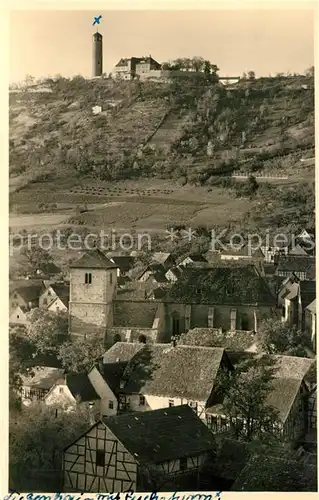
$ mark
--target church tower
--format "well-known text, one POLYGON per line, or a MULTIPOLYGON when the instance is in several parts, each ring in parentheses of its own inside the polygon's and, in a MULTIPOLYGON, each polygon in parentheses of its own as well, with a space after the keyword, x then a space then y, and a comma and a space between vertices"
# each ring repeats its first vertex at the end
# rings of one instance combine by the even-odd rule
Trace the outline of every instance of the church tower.
POLYGON ((86 251, 82 257, 70 266, 70 287, 69 310, 69 334, 72 336, 85 336, 96 333, 105 334, 107 328, 113 325, 113 299, 116 295, 117 279, 117 266, 109 259, 98 248, 86 251))
POLYGON ((98 77, 102 75, 103 69, 103 36, 98 32, 96 32, 93 36, 93 67, 92 76, 94 77, 98 77))

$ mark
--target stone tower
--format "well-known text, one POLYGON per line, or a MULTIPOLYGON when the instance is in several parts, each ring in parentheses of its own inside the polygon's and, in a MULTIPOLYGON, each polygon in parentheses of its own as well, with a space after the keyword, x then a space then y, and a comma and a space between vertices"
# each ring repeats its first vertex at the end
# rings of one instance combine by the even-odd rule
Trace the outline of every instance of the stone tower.
POLYGON ((102 75, 103 69, 103 36, 98 32, 96 32, 93 36, 93 67, 92 76, 94 77, 98 77, 102 75))
POLYGON ((117 266, 98 249, 94 249, 87 251, 80 259, 70 266, 70 288, 69 311, 69 333, 73 336, 84 336, 96 333, 105 334, 106 328, 113 325, 113 299, 116 294, 117 278, 117 266))

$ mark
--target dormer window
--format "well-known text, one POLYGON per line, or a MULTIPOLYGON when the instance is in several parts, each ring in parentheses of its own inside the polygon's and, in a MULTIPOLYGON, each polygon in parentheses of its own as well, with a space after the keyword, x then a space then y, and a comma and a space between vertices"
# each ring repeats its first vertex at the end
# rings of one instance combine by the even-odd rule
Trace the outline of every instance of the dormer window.
POLYGON ((92 282, 92 274, 90 273, 85 273, 85 284, 91 284, 92 282))

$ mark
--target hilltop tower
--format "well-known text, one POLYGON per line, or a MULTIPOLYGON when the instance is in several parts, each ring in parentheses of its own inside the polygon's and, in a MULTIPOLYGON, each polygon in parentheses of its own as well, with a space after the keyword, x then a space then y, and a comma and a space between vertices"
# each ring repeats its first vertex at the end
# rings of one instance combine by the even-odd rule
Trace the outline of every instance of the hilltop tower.
POLYGON ((92 76, 94 77, 98 77, 102 75, 103 69, 103 36, 98 32, 96 32, 93 36, 93 67, 92 76))

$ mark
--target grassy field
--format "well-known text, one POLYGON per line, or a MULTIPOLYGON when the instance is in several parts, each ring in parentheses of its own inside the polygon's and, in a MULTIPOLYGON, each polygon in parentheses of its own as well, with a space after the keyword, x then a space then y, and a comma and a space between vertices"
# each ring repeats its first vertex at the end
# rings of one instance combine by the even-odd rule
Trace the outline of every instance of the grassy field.
POLYGON ((10 201, 10 227, 15 230, 21 228, 32 229, 61 227, 66 224, 73 226, 84 226, 103 229, 113 226, 123 229, 133 228, 146 230, 164 232, 170 223, 177 223, 189 225, 195 227, 199 225, 226 224, 231 221, 239 220, 249 208, 249 202, 244 199, 233 199, 226 191, 216 187, 208 191, 205 187, 182 186, 177 183, 152 179, 150 180, 128 181, 114 183, 74 182, 60 182, 60 186, 40 183, 34 183, 21 190, 11 194, 10 201), (55 207, 48 212, 39 213, 39 206, 44 203, 54 203, 55 207), (79 209, 86 207, 86 211, 79 214, 79 209))

